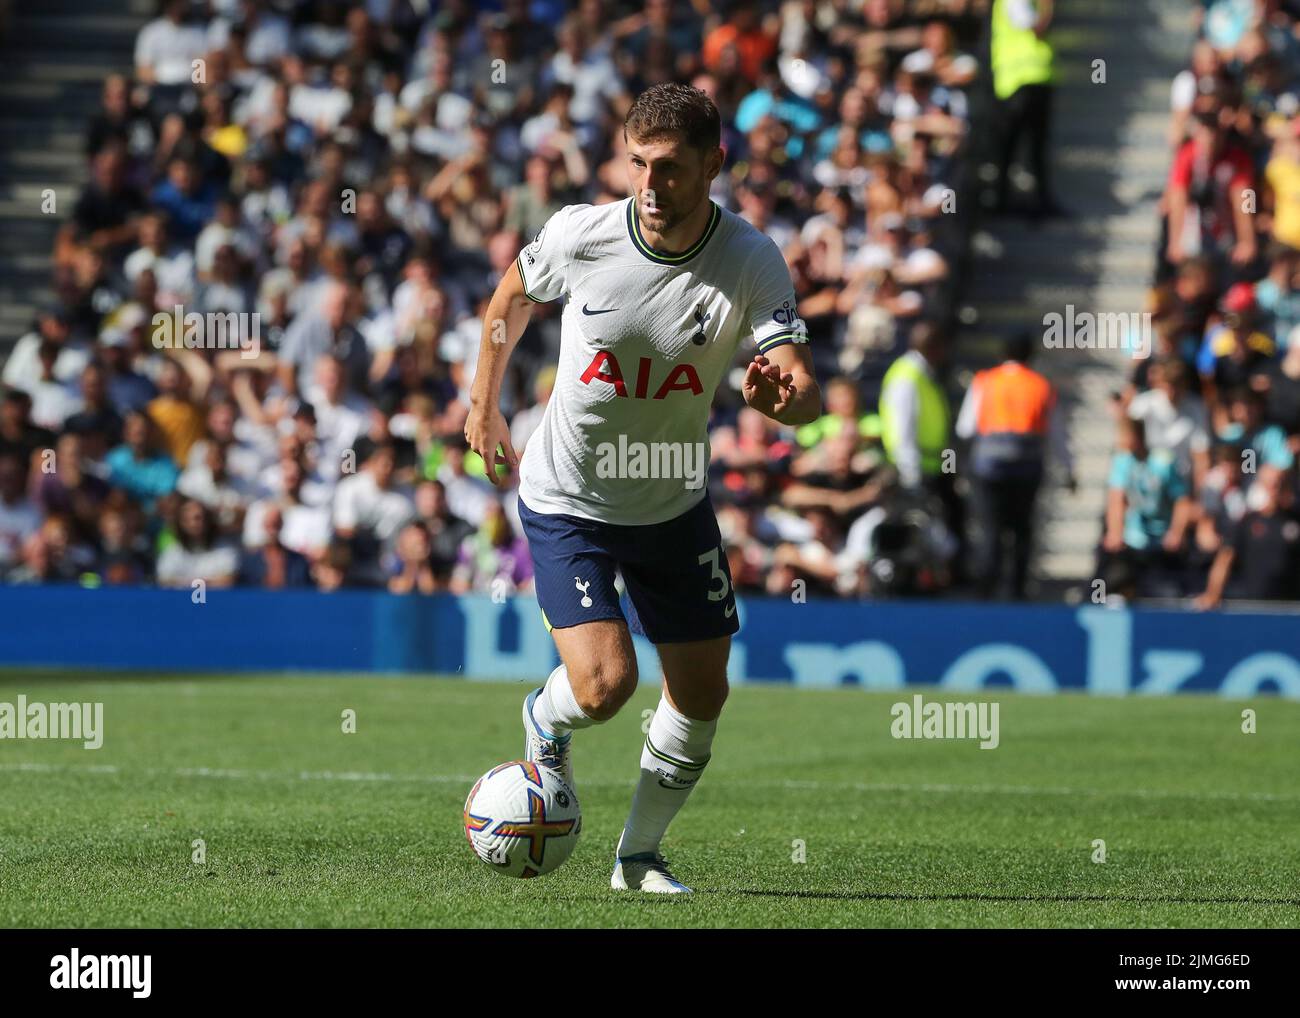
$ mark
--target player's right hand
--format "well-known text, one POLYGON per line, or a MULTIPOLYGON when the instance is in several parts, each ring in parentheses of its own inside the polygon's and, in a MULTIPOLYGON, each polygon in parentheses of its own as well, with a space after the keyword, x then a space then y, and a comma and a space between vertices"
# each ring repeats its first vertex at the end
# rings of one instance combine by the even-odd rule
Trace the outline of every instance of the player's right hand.
POLYGON ((467 418, 464 433, 467 442, 472 450, 480 455, 485 465, 485 472, 490 482, 496 487, 500 483, 495 466, 504 463, 517 472, 520 460, 511 445, 509 428, 499 408, 495 406, 472 407, 467 418))

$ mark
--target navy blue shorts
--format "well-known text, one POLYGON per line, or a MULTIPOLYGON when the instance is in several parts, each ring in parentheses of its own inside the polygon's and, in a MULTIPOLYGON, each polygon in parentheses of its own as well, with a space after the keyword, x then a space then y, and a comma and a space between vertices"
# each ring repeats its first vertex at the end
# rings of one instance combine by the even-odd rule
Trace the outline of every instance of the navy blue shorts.
POLYGON ((737 633, 739 625, 729 569, 713 507, 707 497, 681 516, 655 525, 613 525, 565 514, 538 514, 519 501, 518 509, 533 560, 537 597, 548 629, 570 627, 597 620, 626 619, 632 631, 644 635, 654 644, 706 640, 737 633), (622 574, 628 597, 626 616, 615 587, 615 571, 622 574))

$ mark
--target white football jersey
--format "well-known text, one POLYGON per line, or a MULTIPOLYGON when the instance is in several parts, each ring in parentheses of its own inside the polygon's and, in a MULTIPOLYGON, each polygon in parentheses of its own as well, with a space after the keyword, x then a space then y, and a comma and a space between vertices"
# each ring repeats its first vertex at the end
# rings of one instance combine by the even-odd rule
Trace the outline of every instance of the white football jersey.
POLYGON ((557 380, 541 425, 527 443, 521 467, 520 496, 534 512, 568 514, 618 525, 654 524, 682 515, 704 497, 708 454, 707 420, 712 399, 743 338, 752 337, 758 352, 806 339, 806 329, 796 316, 794 291, 784 258, 772 240, 741 218, 711 202, 711 217, 702 237, 689 249, 676 255, 656 251, 642 237, 632 198, 602 206, 570 205, 555 213, 517 259, 527 295, 539 303, 565 296, 557 380))

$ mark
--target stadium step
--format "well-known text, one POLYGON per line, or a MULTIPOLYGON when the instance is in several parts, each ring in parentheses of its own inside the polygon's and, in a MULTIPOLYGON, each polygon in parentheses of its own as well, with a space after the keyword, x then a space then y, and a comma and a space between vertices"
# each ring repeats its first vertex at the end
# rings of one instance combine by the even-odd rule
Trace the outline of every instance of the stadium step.
MULTIPOLYGON (((1173 0, 1067 0, 1059 4, 1054 39, 1061 71, 1055 95, 1051 145, 1055 190, 1074 216, 1035 225, 1014 217, 983 222, 976 243, 966 293, 981 351, 997 347, 989 341, 1025 329, 1041 336, 1044 313, 1072 303, 1077 312, 1141 312, 1151 280, 1159 228, 1156 208, 1169 167, 1169 90, 1173 78, 1187 63, 1193 38, 1189 9, 1173 0), (1105 60, 1106 83, 1093 83, 1094 60, 1105 60)), ((1034 363, 1059 389, 1075 461, 1078 489, 1073 495, 1064 486, 1059 466, 1052 468, 1040 502, 1035 573, 1055 586, 1086 581, 1093 571, 1115 429, 1109 394, 1124 389, 1135 362, 1121 350, 1043 349, 1034 363)), ((982 366, 965 348, 957 356, 965 367, 982 366)))
POLYGON ((65 221, 81 192, 88 172, 83 148, 87 123, 97 110, 106 74, 131 71, 136 34, 158 8, 154 0, 34 0, 15 12, 7 35, 0 43, 0 281, 0 304, 0 361, 29 326, 37 306, 53 298, 50 274, 50 252, 59 224, 65 221), (42 215, 41 204, 45 189, 56 191, 56 213, 42 215))
POLYGON ((6 149, 38 140, 61 151, 83 151, 82 135, 85 125, 73 122, 67 118, 52 119, 44 123, 23 117, 0 116, 0 136, 6 149))
POLYGON ((15 38, 21 39, 25 47, 40 45, 52 45, 61 53, 90 51, 103 52, 107 46, 132 48, 140 26, 139 18, 128 14, 46 13, 22 14, 14 18, 12 28, 15 38))
POLYGON ((70 109, 85 107, 88 114, 94 111, 96 101, 102 90, 102 81, 88 78, 84 80, 40 80, 29 77, 14 77, 6 60, 6 77, 0 81, 0 107, 9 110, 24 110, 34 115, 56 111, 65 113, 70 109), (79 104, 75 106, 62 105, 69 101, 79 104))
POLYGON ((64 49, 57 40, 51 39, 47 45, 61 47, 43 52, 36 56, 10 58, 10 72, 26 77, 30 81, 43 83, 50 82, 92 83, 101 87, 104 78, 123 69, 110 54, 105 56, 102 49, 96 49, 92 55, 83 50, 64 49))
POLYGON ((39 7, 39 16, 46 17, 56 16, 78 20, 84 16, 88 6, 93 6, 95 17, 132 18, 138 28, 157 15, 158 5, 156 0, 98 0, 92 5, 88 5, 85 0, 35 0, 22 5, 29 9, 23 14, 34 14, 33 8, 39 7))
POLYGON ((82 154, 76 148, 65 144, 40 149, 33 147, 13 147, 0 152, 0 170, 12 179, 12 174, 16 171, 37 171, 45 173, 47 177, 52 177, 51 171, 68 176, 73 175, 84 161, 82 154))
MULTIPOLYGON (((0 252, 7 252, 15 255, 33 253, 42 249, 36 245, 51 243, 57 230, 57 221, 50 217, 49 221, 38 218, 13 218, 6 221, 4 232, 0 234, 0 252)), ((44 254, 48 260, 48 248, 44 254)))

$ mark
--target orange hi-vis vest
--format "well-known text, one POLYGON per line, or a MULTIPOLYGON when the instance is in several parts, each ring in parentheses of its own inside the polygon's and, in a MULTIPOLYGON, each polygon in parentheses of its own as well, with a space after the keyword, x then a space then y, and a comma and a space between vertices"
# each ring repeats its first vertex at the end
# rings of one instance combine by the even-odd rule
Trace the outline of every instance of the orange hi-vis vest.
POLYGON ((984 475, 998 474, 1010 467, 1041 466, 1045 451, 1045 440, 1056 398, 1054 389, 1046 378, 1024 365, 1016 362, 1007 362, 997 367, 979 372, 971 384, 979 389, 976 431, 972 452, 976 474, 984 475))
POLYGON ((1024 365, 1013 361, 977 373, 973 384, 981 388, 976 432, 981 435, 1003 433, 1046 435, 1048 429, 1049 419, 1055 400, 1053 388, 1046 378, 1024 365))

